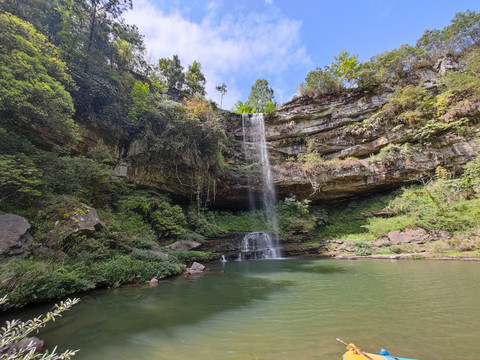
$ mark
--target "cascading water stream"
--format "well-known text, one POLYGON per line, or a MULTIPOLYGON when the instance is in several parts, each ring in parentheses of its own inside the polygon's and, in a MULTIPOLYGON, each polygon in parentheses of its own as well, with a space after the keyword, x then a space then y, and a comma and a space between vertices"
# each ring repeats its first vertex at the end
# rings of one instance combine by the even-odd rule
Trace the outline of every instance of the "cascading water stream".
POLYGON ((276 208, 276 197, 272 174, 269 159, 265 133, 264 117, 262 113, 254 114, 242 114, 243 138, 243 142, 246 161, 252 165, 259 164, 262 176, 262 194, 261 199, 256 198, 253 190, 252 181, 249 175, 248 184, 250 210, 254 210, 260 207, 264 209, 269 227, 272 229, 272 235, 264 232, 254 232, 246 234, 242 242, 241 249, 238 260, 242 260, 247 257, 257 259, 276 259, 282 257, 282 250, 278 236, 279 230, 277 213, 276 208))

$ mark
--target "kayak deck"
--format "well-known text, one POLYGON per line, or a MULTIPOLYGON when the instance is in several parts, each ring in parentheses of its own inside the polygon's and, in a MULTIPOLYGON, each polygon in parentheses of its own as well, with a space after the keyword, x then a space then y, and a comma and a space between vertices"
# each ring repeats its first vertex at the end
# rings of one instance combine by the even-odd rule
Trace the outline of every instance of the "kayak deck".
MULTIPOLYGON (((416 359, 411 359, 392 356, 385 351, 380 352, 385 355, 374 354, 362 352, 362 353, 366 355, 373 360, 414 360, 416 359)), ((369 360, 365 356, 361 354, 356 351, 352 350, 353 351, 347 351, 343 356, 343 360, 369 360)))

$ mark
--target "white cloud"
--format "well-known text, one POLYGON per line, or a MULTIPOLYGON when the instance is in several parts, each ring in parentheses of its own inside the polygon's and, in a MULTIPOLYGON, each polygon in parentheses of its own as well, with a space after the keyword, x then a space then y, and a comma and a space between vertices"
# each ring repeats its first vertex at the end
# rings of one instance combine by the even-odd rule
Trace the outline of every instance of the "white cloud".
MULTIPOLYGON (((144 35, 147 48, 155 60, 162 57, 170 57, 174 54, 178 54, 184 66, 196 60, 200 62, 207 79, 207 92, 215 101, 220 102, 220 95, 214 87, 226 81, 229 90, 224 99, 224 108, 230 108, 237 99, 241 97, 239 84, 246 74, 258 73, 261 78, 270 74, 277 76, 286 71, 290 66, 309 63, 306 49, 301 43, 300 34, 301 22, 286 17, 279 12, 269 9, 269 13, 239 13, 218 15, 217 4, 212 0, 205 9, 206 15, 199 21, 195 22, 188 19, 179 12, 167 14, 153 5, 151 0, 139 0, 132 11, 125 14, 127 22, 136 24, 144 35)), ((272 0, 265 1, 271 4, 272 0)))

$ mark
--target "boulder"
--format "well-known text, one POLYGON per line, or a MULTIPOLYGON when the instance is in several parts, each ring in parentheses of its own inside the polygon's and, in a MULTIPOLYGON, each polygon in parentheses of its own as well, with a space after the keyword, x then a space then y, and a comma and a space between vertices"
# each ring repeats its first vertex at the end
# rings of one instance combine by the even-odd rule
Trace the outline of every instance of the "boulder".
POLYGON ((67 219, 63 221, 57 221, 52 232, 54 243, 60 243, 71 238, 76 235, 86 235, 91 234, 105 227, 101 221, 95 209, 92 208, 84 204, 79 205, 81 206, 77 206, 67 213, 67 219))
POLYGON ((440 230, 436 230, 432 231, 431 241, 443 240, 447 239, 451 239, 453 236, 453 234, 449 232, 440 230))
POLYGON ((153 277, 149 282, 149 284, 151 287, 155 287, 158 286, 158 281, 157 277, 153 277))
POLYGON ((381 248, 385 245, 390 244, 390 242, 388 238, 382 238, 377 240, 372 244, 377 248, 381 248))
POLYGON ((196 248, 200 246, 202 244, 197 242, 188 240, 179 240, 167 246, 169 248, 173 250, 175 250, 188 251, 196 248))
POLYGON ((39 339, 39 338, 34 337, 30 337, 18 342, 4 346, 4 347, 0 348, 0 354, 6 354, 10 355, 16 353, 26 350, 31 341, 34 348, 35 348, 37 352, 42 350, 44 346, 44 341, 39 339))
POLYGON ((0 256, 18 256, 25 255, 28 247, 32 244, 32 238, 28 231, 30 229, 30 225, 26 219, 20 216, 13 214, 2 214, 0 217, 0 256))
POLYGON ((403 243, 410 243, 423 244, 431 238, 425 230, 421 228, 416 229, 407 229, 403 232, 399 231, 392 231, 388 233, 388 237, 391 243, 395 245, 403 243))
POLYGON ((186 269, 187 274, 190 275, 198 274, 203 272, 205 268, 205 266, 199 263, 195 262, 191 265, 191 267, 186 269))

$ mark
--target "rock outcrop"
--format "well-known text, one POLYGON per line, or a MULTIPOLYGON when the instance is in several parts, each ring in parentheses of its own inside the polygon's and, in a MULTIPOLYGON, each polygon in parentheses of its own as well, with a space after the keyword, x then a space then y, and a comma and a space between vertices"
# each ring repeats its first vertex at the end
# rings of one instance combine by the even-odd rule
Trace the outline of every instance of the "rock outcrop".
POLYGON ((6 345, 0 348, 0 355, 10 355, 22 353, 25 353, 27 349, 35 349, 36 353, 44 349, 44 341, 36 337, 29 337, 25 339, 18 342, 6 345))
POLYGON ((75 236, 92 234, 97 231, 101 230, 104 226, 99 217, 96 210, 84 204, 81 204, 68 211, 66 211, 62 214, 58 214, 63 218, 56 221, 54 228, 51 232, 48 243, 53 246, 61 244, 75 236))
POLYGON ((203 273, 205 269, 205 266, 197 262, 194 262, 191 266, 191 267, 186 269, 186 274, 189 275, 194 275, 203 273))
POLYGON ((188 240, 179 240, 167 246, 169 248, 173 250, 188 251, 199 247, 202 244, 197 242, 188 240))
POLYGON ((23 217, 13 214, 2 214, 0 217, 0 256, 21 256, 26 254, 30 245, 32 244, 32 238, 29 233, 30 225, 28 221, 23 217))
MULTIPOLYGON (((413 151, 379 156, 386 147, 421 143, 408 124, 398 125, 393 122, 375 123, 371 118, 388 103, 395 89, 391 88, 375 94, 367 94, 357 91, 350 91, 338 96, 324 96, 320 98, 298 97, 278 107, 278 117, 266 121, 266 133, 273 172, 274 183, 280 198, 294 194, 300 199, 307 198, 317 202, 361 196, 395 188, 433 174, 439 165, 454 173, 459 171, 463 165, 474 158, 478 152, 477 139, 480 135, 479 104, 470 104, 470 108, 459 114, 458 119, 469 118, 468 123, 458 131, 454 127, 435 130, 428 141, 424 142, 413 151)), ((117 176, 137 185, 152 187, 169 194, 174 202, 188 203, 199 198, 205 207, 229 208, 248 208, 249 189, 255 196, 262 191, 261 174, 246 163, 244 154, 242 120, 240 115, 223 111, 223 126, 226 131, 228 146, 222 150, 222 167, 214 164, 201 168, 183 161, 173 161, 152 151, 144 133, 133 128, 120 134, 110 134, 104 129, 92 129, 81 125, 82 140, 71 148, 86 154, 101 143, 106 145, 115 161, 112 165, 117 176)), ((440 83, 439 74, 458 69, 459 64, 452 59, 442 59, 434 67, 418 69, 409 73, 405 81, 409 84, 421 84, 430 93, 437 94, 440 83)))

